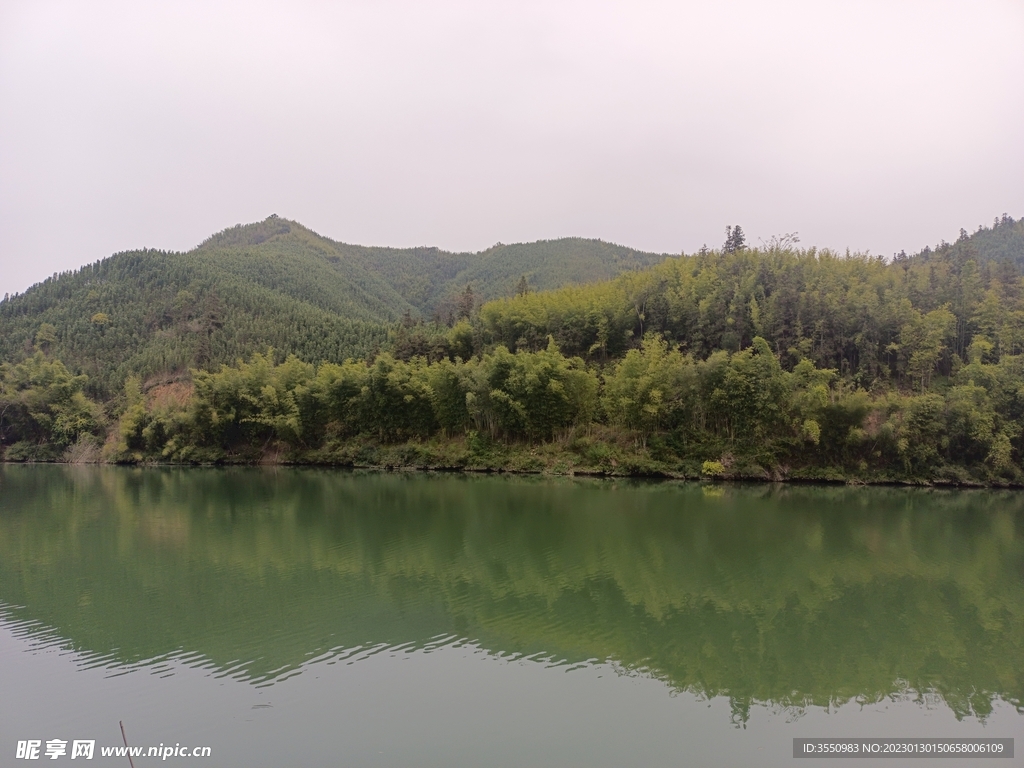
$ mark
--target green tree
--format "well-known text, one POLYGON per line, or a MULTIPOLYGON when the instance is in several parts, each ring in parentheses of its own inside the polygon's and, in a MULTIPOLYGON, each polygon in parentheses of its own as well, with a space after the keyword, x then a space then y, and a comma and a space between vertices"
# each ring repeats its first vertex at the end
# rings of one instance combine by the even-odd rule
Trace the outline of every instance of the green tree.
POLYGON ((740 225, 726 226, 726 239, 722 249, 724 253, 733 253, 742 250, 746 247, 746 237, 740 225))
POLYGON ((649 335, 640 348, 632 350, 605 375, 602 405, 611 423, 620 425, 634 432, 642 448, 646 446, 649 435, 667 427, 671 427, 687 404, 687 397, 693 387, 695 372, 690 361, 659 336, 649 335))

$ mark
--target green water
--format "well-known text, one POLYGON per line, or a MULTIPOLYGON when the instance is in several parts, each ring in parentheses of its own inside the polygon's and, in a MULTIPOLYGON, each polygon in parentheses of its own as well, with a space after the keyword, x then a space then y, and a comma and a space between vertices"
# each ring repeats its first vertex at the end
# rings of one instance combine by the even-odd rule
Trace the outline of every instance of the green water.
POLYGON ((1024 496, 1021 492, 654 483, 298 470, 186 470, 4 466, 0 476, 0 765, 12 764, 18 739, 95 738, 98 744, 119 744, 122 719, 133 744, 211 744, 214 758, 186 762, 210 765, 790 765, 793 736, 1024 736, 1024 496))

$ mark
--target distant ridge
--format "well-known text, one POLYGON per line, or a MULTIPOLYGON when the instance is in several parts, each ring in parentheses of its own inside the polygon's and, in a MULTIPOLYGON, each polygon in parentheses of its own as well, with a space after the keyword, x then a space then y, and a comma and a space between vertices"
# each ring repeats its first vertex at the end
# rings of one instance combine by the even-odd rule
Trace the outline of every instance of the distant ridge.
POLYGON ((368 270, 379 274, 412 305, 427 316, 470 285, 480 300, 512 296, 521 277, 526 277, 530 290, 548 290, 570 284, 583 284, 612 278, 624 271, 649 267, 664 260, 669 255, 648 253, 594 239, 571 237, 507 245, 499 243, 479 253, 455 253, 427 247, 408 249, 379 248, 338 244, 338 248, 349 258, 362 264, 368 270))

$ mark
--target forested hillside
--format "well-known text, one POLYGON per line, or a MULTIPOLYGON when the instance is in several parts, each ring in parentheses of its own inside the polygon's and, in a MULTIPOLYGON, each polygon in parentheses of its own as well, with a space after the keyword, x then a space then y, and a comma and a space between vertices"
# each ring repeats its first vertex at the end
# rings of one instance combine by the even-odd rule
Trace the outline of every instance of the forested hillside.
POLYGON ((522 278, 530 291, 542 291, 572 284, 582 284, 609 279, 623 272, 651 266, 664 260, 667 255, 642 252, 597 240, 577 238, 506 245, 499 243, 477 254, 451 253, 432 248, 406 249, 368 248, 338 244, 339 250, 371 271, 378 273, 426 318, 438 317, 445 321, 457 312, 458 299, 469 285, 478 302, 516 294, 522 278))
MULTIPOLYGON (((675 258, 598 283, 535 293, 519 281, 515 296, 477 305, 465 290, 450 321, 419 321, 409 312, 391 328, 374 359, 255 354, 229 366, 202 364, 174 384, 129 377, 122 393, 102 407, 89 398, 89 379, 58 360, 55 326, 36 324, 34 340, 22 342, 27 358, 0 371, 1 436, 8 459, 89 455, 88 444, 110 461, 283 461, 705 476, 1024 484, 1024 223, 1005 216, 991 227, 895 260, 803 248, 778 240, 763 249, 747 248, 739 229, 731 230, 723 248, 675 258)), ((194 253, 228 254, 284 236, 265 231, 227 230, 194 253)), ((269 268, 257 276, 263 287, 287 282, 269 268)), ((92 317, 89 330, 103 336, 107 324, 92 317)), ((329 347, 336 338, 312 339, 329 347)))
POLYGON ((533 290, 611 277, 624 270, 662 258, 595 241, 576 239, 492 248, 480 254, 452 254, 432 248, 406 249, 369 248, 335 243, 296 223, 274 216, 262 222, 228 228, 186 254, 149 250, 123 253, 49 278, 20 295, 0 301, 0 361, 14 362, 39 349, 65 362, 74 373, 88 375, 87 391, 102 398, 121 388, 127 376, 184 375, 190 367, 216 367, 273 347, 282 355, 293 354, 305 362, 335 361, 370 356, 387 343, 388 330, 402 315, 458 320, 458 301, 469 286, 469 311, 487 298, 512 294, 523 275, 533 290))
POLYGON ((128 375, 150 376, 163 373, 186 373, 190 366, 208 367, 230 362, 272 345, 309 360, 340 360, 372 353, 387 336, 385 323, 395 317, 401 305, 392 308, 377 295, 345 278, 328 261, 280 247, 253 252, 240 248, 201 249, 185 254, 150 251, 123 253, 72 272, 50 278, 21 295, 0 303, 0 360, 15 361, 37 348, 65 361, 76 372, 89 376, 89 392, 103 397, 120 388, 128 375))
POLYGON ((755 337, 764 337, 787 370, 806 358, 864 388, 887 382, 906 387, 926 388, 934 376, 949 377, 968 359, 968 347, 976 341, 987 349, 986 360, 1024 352, 1024 323, 1021 278, 1024 268, 1024 222, 1005 217, 970 237, 963 229, 957 242, 923 250, 913 257, 900 254, 893 260, 814 249, 734 247, 671 259, 649 270, 627 273, 611 281, 500 300, 484 305, 480 312, 482 329, 489 339, 510 348, 540 349, 551 335, 565 353, 601 361, 635 347, 647 332, 660 334, 700 360, 719 350, 735 351, 749 347, 755 337))

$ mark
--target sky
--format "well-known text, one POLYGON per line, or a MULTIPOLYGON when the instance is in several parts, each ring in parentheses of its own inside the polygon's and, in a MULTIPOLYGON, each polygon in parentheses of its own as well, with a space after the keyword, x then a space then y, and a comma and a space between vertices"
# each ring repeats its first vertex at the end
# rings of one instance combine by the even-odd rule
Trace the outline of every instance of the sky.
POLYGON ((669 254, 722 245, 726 225, 741 224, 750 243, 797 231, 802 245, 889 255, 953 239, 1003 214, 1024 217, 1024 3, 1019 0, 749 1, 690 2, 370 0, 363 2, 202 2, 0 0, 0 293, 21 291, 51 274, 142 246, 185 251, 221 229, 279 214, 341 242, 479 251, 492 245, 568 236, 592 237, 669 254))

